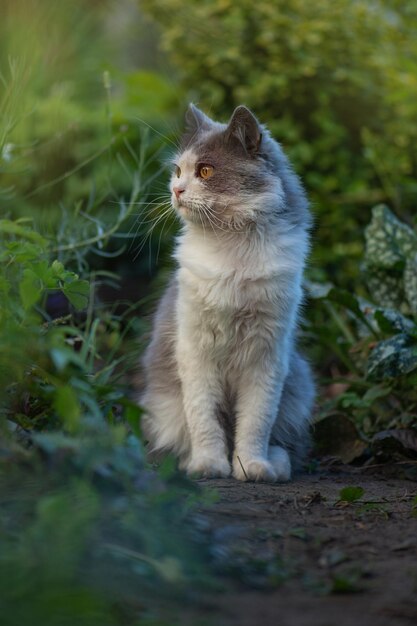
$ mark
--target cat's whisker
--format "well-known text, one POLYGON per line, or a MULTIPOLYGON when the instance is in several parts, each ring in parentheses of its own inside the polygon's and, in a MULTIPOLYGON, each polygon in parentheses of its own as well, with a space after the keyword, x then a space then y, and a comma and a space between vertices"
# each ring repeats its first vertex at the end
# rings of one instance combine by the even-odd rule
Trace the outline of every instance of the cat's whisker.
POLYGON ((167 200, 161 200, 155 203, 148 203, 142 210, 142 214, 145 214, 149 216, 153 213, 161 209, 163 209, 168 207, 172 204, 167 200))
POLYGON ((132 228, 136 226, 136 235, 138 234, 141 228, 144 224, 155 223, 155 217, 151 215, 154 211, 162 209, 165 211, 171 210, 171 206, 158 204, 157 206, 153 207, 148 211, 146 213, 146 209, 142 212, 136 215, 142 216, 142 220, 136 220, 132 227, 132 228))
MULTIPOLYGON (((153 200, 147 201, 137 201, 130 204, 134 205, 146 205, 159 204, 163 202, 164 201, 164 197, 165 196, 161 196, 161 198, 153 200)), ((167 200, 165 200, 165 201, 169 201, 167 200)))
POLYGON ((161 231, 159 236, 158 243, 157 251, 156 256, 156 262, 158 262, 161 244, 163 234, 164 230, 169 218, 171 211, 168 214, 167 212, 166 218, 163 223, 161 231))
MULTIPOLYGON (((151 241, 151 237, 155 229, 161 221, 165 219, 164 225, 168 218, 171 213, 171 207, 165 209, 162 213, 157 219, 153 221, 152 225, 146 233, 145 237, 139 245, 135 252, 134 261, 138 257, 141 252, 146 244, 148 240, 151 241)), ((139 233, 139 228, 136 232, 137 236, 139 233)), ((151 252, 151 245, 150 247, 150 254, 151 252)))
POLYGON ((221 227, 227 224, 219 218, 213 211, 213 209, 206 205, 205 210, 207 216, 210 220, 213 226, 213 231, 215 232, 218 230, 225 232, 229 232, 228 228, 223 228, 221 227))
POLYGON ((213 232, 218 240, 219 238, 217 231, 217 228, 214 219, 215 216, 211 214, 211 210, 207 205, 204 210, 206 216, 213 232))
MULTIPOLYGON (((136 220, 130 229, 129 234, 136 227, 135 234, 135 238, 137 237, 141 229, 144 224, 152 223, 152 229, 155 224, 155 218, 148 219, 153 211, 162 207, 159 204, 158 207, 154 207, 147 213, 144 211, 138 215, 144 216, 141 220, 136 220)), ((165 206, 164 211, 169 210, 165 206)), ((133 240, 130 248, 131 249, 133 245, 133 240)))

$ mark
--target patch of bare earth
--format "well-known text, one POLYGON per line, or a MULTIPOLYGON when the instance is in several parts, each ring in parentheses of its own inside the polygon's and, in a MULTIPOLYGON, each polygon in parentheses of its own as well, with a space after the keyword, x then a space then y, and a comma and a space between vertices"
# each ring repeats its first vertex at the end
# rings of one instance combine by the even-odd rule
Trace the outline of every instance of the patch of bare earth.
POLYGON ((302 476, 285 485, 246 484, 231 480, 207 480, 199 482, 215 489, 219 495, 219 501, 202 512, 209 522, 213 541, 213 557, 218 565, 218 575, 223 589, 209 596, 202 614, 220 626, 374 626, 398 626, 417 623, 417 529, 416 504, 417 483, 383 476, 364 476, 364 472, 330 472, 309 476, 302 476), (350 504, 339 501, 340 489, 350 485, 361 486, 364 491, 360 499, 350 504))

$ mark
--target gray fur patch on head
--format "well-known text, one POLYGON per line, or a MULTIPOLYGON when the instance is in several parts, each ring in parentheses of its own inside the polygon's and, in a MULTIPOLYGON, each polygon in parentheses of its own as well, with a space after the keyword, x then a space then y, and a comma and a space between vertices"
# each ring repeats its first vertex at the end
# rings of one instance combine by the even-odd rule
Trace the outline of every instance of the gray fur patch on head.
MULTIPOLYGON (((182 152, 190 150, 196 155, 196 176, 200 165, 211 165, 214 169, 214 174, 206 180, 201 181, 200 198, 195 196, 195 201, 210 207, 219 225, 231 228, 249 223, 267 226, 269 220, 286 220, 288 225, 308 227, 310 222, 307 199, 299 179, 293 171, 280 146, 246 106, 241 105, 236 108, 227 124, 223 124, 212 120, 194 105, 190 104, 186 114, 186 129, 181 142, 182 152)), ((204 225, 204 216, 201 212, 201 221, 204 225)))

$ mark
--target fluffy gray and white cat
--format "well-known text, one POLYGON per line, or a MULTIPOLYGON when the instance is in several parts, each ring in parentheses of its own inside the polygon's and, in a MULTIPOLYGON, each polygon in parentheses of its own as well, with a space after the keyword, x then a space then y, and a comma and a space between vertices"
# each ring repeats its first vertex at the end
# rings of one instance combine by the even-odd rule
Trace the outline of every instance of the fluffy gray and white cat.
POLYGON ((240 480, 285 481, 290 480, 292 467, 300 465, 309 441, 309 425, 314 395, 314 387, 309 366, 294 346, 298 312, 302 296, 302 275, 308 248, 310 218, 307 199, 300 182, 278 144, 245 105, 237 107, 228 124, 216 123, 191 104, 186 115, 187 127, 179 153, 175 157, 170 187, 172 205, 183 223, 174 254, 178 267, 160 303, 155 317, 152 338, 145 355, 146 388, 140 402, 145 408, 143 426, 152 451, 170 451, 179 457, 180 466, 192 475, 225 477, 231 475, 240 480))

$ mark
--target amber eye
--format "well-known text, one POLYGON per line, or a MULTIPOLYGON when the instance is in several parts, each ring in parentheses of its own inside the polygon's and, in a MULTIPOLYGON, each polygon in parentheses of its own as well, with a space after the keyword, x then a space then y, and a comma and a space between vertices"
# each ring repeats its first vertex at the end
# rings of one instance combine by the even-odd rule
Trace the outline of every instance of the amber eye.
POLYGON ((214 169, 212 166, 208 165, 204 165, 199 168, 198 172, 198 176, 202 178, 202 179, 206 179, 210 178, 213 174, 214 173, 214 169))
POLYGON ((175 165, 175 173, 178 179, 179 177, 180 179, 181 174, 181 170, 179 166, 175 165))

